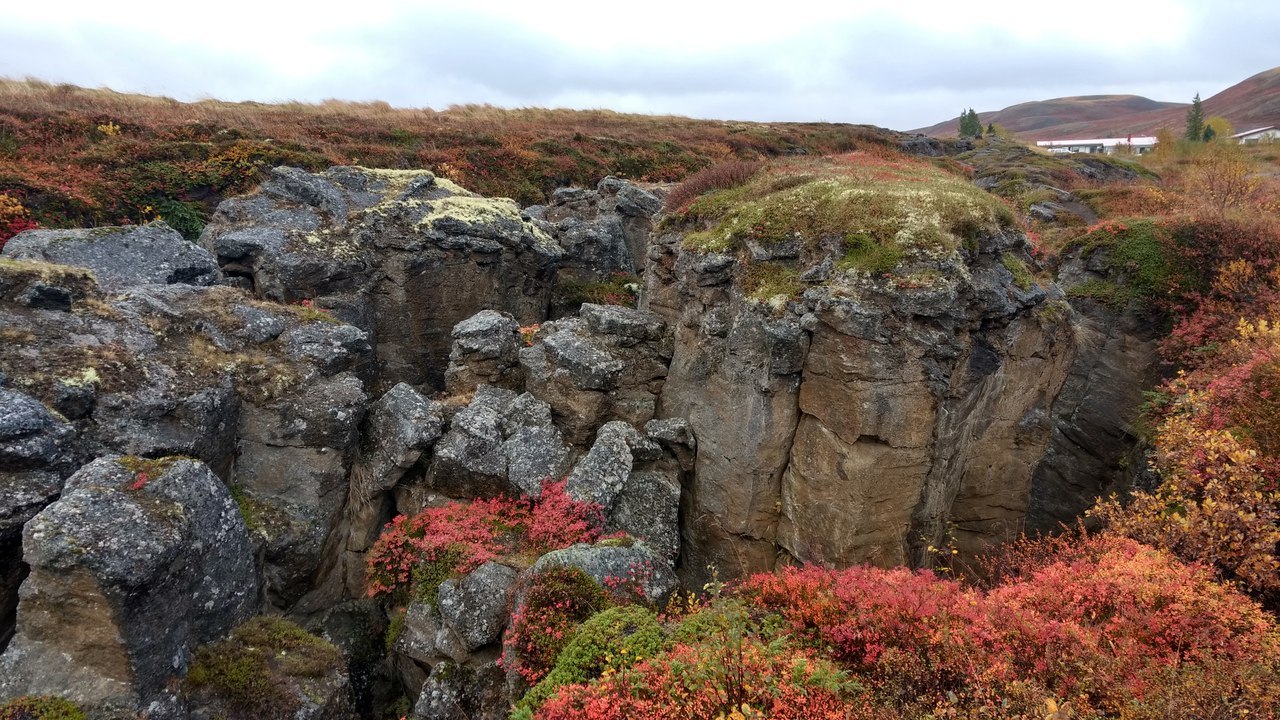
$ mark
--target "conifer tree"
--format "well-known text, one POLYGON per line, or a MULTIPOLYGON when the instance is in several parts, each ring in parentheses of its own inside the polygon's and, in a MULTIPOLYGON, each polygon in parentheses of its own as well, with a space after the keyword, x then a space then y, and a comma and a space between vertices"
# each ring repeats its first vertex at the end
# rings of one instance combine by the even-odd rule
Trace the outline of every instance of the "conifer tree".
POLYGON ((1192 105, 1187 112, 1185 138, 1194 142, 1198 142, 1204 140, 1204 119, 1203 110, 1199 94, 1197 93, 1194 98, 1192 105))
POLYGON ((976 112, 971 107, 961 113, 959 120, 959 133, 961 137, 970 138, 980 138, 983 134, 982 124, 976 112))

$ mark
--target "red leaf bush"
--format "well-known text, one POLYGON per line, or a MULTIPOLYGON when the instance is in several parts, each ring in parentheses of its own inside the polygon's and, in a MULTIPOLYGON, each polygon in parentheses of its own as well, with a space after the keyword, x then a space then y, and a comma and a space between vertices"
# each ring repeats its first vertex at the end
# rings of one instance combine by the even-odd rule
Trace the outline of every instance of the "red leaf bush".
POLYGON ((512 554, 539 554, 581 542, 592 542, 600 536, 604 523, 603 511, 597 504, 573 500, 565 491, 566 482, 547 480, 537 501, 500 497, 469 502, 451 502, 440 507, 427 508, 413 517, 399 516, 389 523, 368 554, 366 562, 368 595, 374 597, 405 593, 429 597, 434 595, 434 585, 453 575, 464 574, 498 556, 512 554))

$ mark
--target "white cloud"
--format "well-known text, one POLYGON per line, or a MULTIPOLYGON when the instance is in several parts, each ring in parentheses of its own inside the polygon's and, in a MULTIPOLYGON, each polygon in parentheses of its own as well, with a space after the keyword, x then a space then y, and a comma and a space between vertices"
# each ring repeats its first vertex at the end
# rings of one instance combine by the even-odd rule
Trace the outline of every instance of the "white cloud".
POLYGON ((1197 91, 1206 97, 1275 63, 1271 28, 1280 27, 1280 4, 1219 2, 1211 7, 1192 2, 1079 0, 1068 8, 1009 0, 986 0, 966 7, 938 0, 896 4, 802 0, 766 5, 659 0, 630 4, 561 0, 553 5, 518 2, 445 3, 404 0, 299 4, 227 0, 215 6, 157 2, 97 2, 24 3, 6 10, 7 22, 0 30, 0 74, 193 98, 212 96, 235 100, 383 99, 397 105, 442 107, 467 101, 519 106, 554 105, 742 119, 865 122, 901 128, 932 124, 969 106, 990 111, 1013 103, 1066 95, 1127 92, 1183 102, 1197 91))

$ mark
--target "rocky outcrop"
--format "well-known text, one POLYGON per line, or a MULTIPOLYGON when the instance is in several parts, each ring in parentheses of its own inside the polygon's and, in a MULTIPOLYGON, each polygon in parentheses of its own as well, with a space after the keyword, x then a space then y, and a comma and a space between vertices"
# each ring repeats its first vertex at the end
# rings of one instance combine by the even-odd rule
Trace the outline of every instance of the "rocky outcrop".
POLYGON ((572 444, 583 447, 606 421, 619 420, 638 427, 655 417, 657 399, 667 374, 671 351, 665 324, 656 315, 624 307, 583 304, 579 317, 544 324, 534 345, 521 351, 520 362, 524 370, 528 392, 551 405, 552 415, 572 444))
POLYGON ((13 260, 36 261, 83 268, 92 272, 98 286, 105 291, 113 292, 145 284, 169 284, 210 285, 220 280, 221 274, 213 257, 204 248, 183 238, 179 233, 159 220, 148 225, 66 230, 29 230, 11 238, 3 247, 2 256, 13 260))
MULTIPOLYGON (((801 299, 752 299, 743 291, 743 261, 731 255, 684 250, 681 235, 666 235, 652 246, 646 282, 647 307, 676 328, 673 359, 660 401, 660 414, 687 417, 698 439, 696 465, 684 497, 682 570, 690 584, 704 582, 710 565, 722 576, 769 569, 780 559, 846 564, 867 561, 886 564, 930 562, 925 548, 954 545, 967 554, 1020 528, 1028 503, 1032 471, 1046 447, 1051 428, 1050 409, 1071 358, 1071 343, 1061 324, 1035 310, 1045 302, 1045 292, 1033 284, 1021 288, 1006 265, 1029 263, 1021 237, 1009 232, 986 232, 968 249, 939 259, 924 281, 897 282, 845 272, 821 282, 816 276, 801 299)), ((819 265, 822 257, 804 255, 799 262, 819 265)))
POLYGON ((470 392, 482 384, 511 389, 522 389, 524 382, 523 372, 519 364, 519 351, 524 346, 519 325, 511 315, 485 310, 455 325, 450 335, 454 340, 445 377, 445 388, 448 393, 457 395, 470 392))
MULTIPOLYGON (((1144 401, 1144 392, 1156 386, 1161 379, 1158 346, 1163 336, 1163 319, 1134 300, 1121 307, 1084 297, 1072 298, 1070 322, 1077 353, 1064 385, 1052 408, 1053 433, 1051 443, 1035 472, 1025 528, 1031 533, 1056 531, 1061 524, 1081 515, 1100 497, 1127 490, 1143 465, 1136 450, 1141 446, 1135 424, 1144 401)), ((1072 288, 1088 282, 1116 282, 1103 249, 1084 257, 1078 252, 1070 254, 1058 269, 1058 281, 1069 293, 1072 288)))
POLYGON ((98 459, 68 479, 60 499, 40 512, 24 527, 24 561, 32 568, 22 587, 16 636, 0 660, 0 697, 55 693, 105 712, 146 713, 153 717, 182 717, 181 704, 172 682, 185 674, 194 646, 218 638, 256 610, 258 598, 257 576, 243 518, 226 488, 203 463, 186 459, 146 460, 121 456, 98 459))
POLYGON ((261 296, 286 303, 309 299, 369 332, 374 344, 380 380, 388 387, 399 382, 442 387, 451 341, 450 328, 484 308, 507 311, 525 325, 545 318, 555 267, 564 252, 549 234, 526 218, 511 200, 482 198, 426 171, 391 171, 339 166, 315 175, 293 168, 278 168, 256 194, 222 202, 200 241, 215 254, 227 275, 240 278, 261 296))
POLYGON ((654 193, 612 175, 601 180, 594 189, 562 188, 556 190, 547 205, 530 207, 527 211, 530 216, 547 224, 549 231, 567 251, 565 270, 573 277, 601 279, 615 272, 638 273, 643 271, 647 255, 647 247, 656 215, 662 208, 662 199, 654 193))

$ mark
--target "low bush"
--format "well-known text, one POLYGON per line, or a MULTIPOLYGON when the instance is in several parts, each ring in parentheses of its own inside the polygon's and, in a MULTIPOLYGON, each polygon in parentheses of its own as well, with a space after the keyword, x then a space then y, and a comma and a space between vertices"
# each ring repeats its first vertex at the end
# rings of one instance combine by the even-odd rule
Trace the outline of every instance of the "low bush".
POLYGON ((61 697, 49 696, 21 696, 0 704, 0 720, 86 720, 86 714, 74 703, 61 697))

